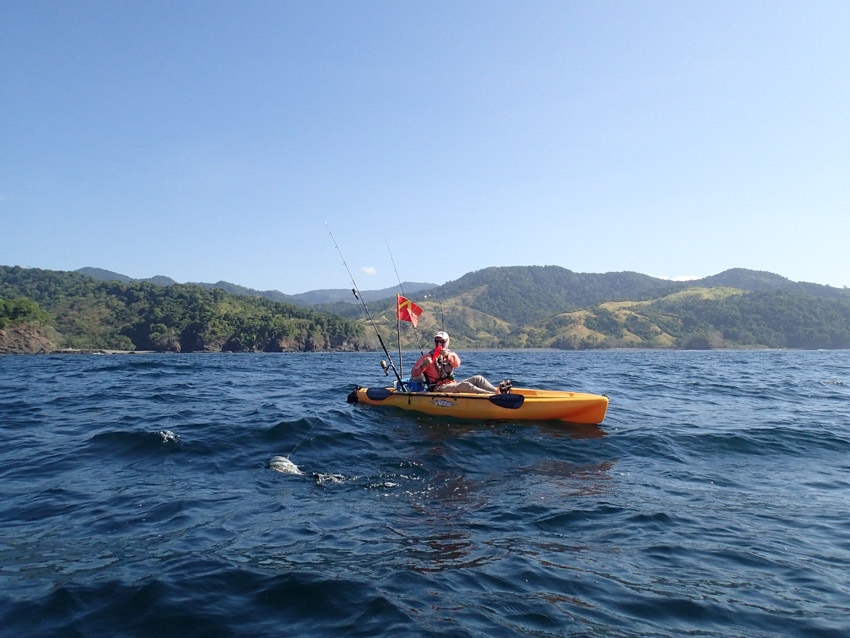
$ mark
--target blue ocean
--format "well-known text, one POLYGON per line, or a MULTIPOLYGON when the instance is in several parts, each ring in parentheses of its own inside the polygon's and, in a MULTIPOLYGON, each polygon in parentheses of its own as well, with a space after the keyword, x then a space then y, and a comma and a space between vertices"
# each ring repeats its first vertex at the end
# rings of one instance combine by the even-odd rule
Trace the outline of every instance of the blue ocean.
MULTIPOLYGON (((7 356, 0 359, 0 636, 612 636, 850 636, 850 354, 846 351, 463 351, 461 372, 511 380, 515 386, 591 392, 610 396, 608 415, 600 426, 547 423, 460 421, 345 402, 354 385, 388 385, 376 353, 349 353, 7 356), (304 474, 282 474, 269 467, 274 456, 288 456, 304 474)), ((405 353, 405 370, 415 354, 405 353)))

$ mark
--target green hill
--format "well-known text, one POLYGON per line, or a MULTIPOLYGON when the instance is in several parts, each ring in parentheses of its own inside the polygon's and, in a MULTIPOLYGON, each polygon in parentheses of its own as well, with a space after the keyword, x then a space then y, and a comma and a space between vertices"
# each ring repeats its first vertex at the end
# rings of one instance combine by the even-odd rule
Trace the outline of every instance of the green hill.
POLYGON ((189 285, 164 286, 143 282, 99 281, 78 273, 0 266, 0 312, 5 326, 26 324, 49 331, 57 348, 144 350, 190 352, 207 351, 261 351, 357 349, 364 347, 362 327, 341 317, 259 298, 235 295, 222 290, 189 285))
MULTIPOLYGON (((342 302, 359 307, 358 301, 353 295, 350 289, 320 289, 292 295, 296 303, 313 306, 324 304, 334 304, 342 302)), ((394 287, 375 290, 360 290, 361 294, 368 302, 381 299, 394 298, 399 291, 398 287, 394 287)), ((434 283, 410 282, 404 282, 402 286, 407 295, 436 287, 434 283)))
POLYGON ((492 267, 467 274, 434 290, 434 294, 446 299, 463 295, 471 308, 513 323, 526 323, 559 312, 581 308, 612 300, 639 300, 655 298, 682 289, 682 284, 631 272, 596 274, 576 273, 558 266, 531 266, 527 267, 492 267))
MULTIPOLYGON (((572 349, 625 347, 680 348, 745 347, 850 348, 850 291, 794 281, 769 273, 735 268, 705 279, 687 282, 672 282, 630 272, 597 274, 575 273, 557 266, 531 267, 486 268, 427 292, 428 298, 413 299, 424 308, 419 340, 409 324, 403 325, 402 342, 407 347, 429 344, 433 332, 443 327, 451 333, 455 347, 548 347, 572 349)), ((395 334, 396 326, 393 303, 386 301, 369 305, 383 335, 395 334)))
POLYGON ((806 282, 794 282, 782 276, 767 272, 735 268, 694 282, 706 287, 723 286, 734 287, 753 292, 758 291, 782 291, 809 295, 822 298, 841 299, 848 299, 848 290, 806 282))

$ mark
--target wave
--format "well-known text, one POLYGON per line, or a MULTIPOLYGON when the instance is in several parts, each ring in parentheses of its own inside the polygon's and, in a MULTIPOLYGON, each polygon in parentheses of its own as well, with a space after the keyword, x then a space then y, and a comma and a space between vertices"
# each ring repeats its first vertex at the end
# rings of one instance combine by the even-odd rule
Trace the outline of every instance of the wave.
MULTIPOLYGON (((402 635, 415 626, 414 618, 385 595, 368 580, 332 579, 308 573, 271 575, 199 562, 191 567, 206 574, 165 580, 153 578, 140 582, 109 581, 93 585, 65 584, 34 600, 12 601, 5 595, 1 615, 4 634, 30 636, 82 636, 155 635, 162 638, 177 637, 243 635, 327 635, 372 636, 384 633, 402 635)), ((417 635, 440 635, 436 632, 416 630, 417 635)))
POLYGON ((98 455, 115 455, 140 456, 158 453, 166 453, 178 451, 182 448, 180 437, 170 430, 161 430, 157 431, 109 431, 93 435, 89 441, 89 452, 98 455))
POLYGON ((810 429, 777 425, 752 427, 746 431, 707 432, 703 433, 684 432, 676 437, 676 445, 689 456, 720 455, 744 455, 785 457, 792 458, 802 455, 811 455, 815 453, 830 452, 842 454, 850 454, 850 434, 841 433, 813 423, 810 429))

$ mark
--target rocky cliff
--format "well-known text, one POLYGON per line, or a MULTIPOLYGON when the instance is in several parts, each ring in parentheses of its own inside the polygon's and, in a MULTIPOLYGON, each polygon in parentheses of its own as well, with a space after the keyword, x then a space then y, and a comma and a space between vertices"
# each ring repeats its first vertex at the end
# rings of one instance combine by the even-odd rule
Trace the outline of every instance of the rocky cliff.
POLYGON ((0 329, 0 354, 47 354, 56 349, 54 342, 48 337, 42 328, 24 325, 0 329))

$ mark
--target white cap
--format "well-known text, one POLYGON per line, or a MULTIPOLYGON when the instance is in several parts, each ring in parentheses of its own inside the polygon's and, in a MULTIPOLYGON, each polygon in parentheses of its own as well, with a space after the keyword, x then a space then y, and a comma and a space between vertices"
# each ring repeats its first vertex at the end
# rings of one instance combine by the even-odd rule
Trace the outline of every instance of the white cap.
POLYGON ((434 339, 441 339, 445 341, 445 345, 448 346, 450 339, 449 334, 444 331, 440 331, 435 334, 434 339))

